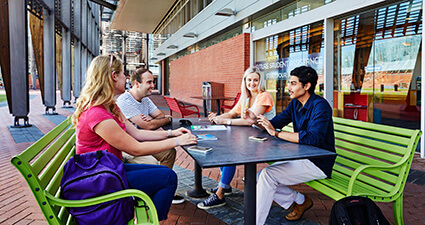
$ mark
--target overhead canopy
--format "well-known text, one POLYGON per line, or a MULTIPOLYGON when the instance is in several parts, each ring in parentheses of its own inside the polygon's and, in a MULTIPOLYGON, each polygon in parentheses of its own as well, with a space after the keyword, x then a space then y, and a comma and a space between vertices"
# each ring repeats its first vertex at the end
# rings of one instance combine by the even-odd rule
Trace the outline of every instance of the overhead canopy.
POLYGON ((133 31, 144 33, 152 33, 157 26, 172 6, 175 0, 121 0, 116 11, 111 24, 111 28, 120 30, 133 31))

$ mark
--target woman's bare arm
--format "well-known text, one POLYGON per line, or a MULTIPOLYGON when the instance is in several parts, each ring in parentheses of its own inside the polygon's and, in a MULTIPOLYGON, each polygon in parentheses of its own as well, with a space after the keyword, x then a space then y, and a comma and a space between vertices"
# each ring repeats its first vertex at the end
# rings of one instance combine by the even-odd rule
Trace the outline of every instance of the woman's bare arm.
MULTIPOLYGON (((148 141, 140 142, 131 136, 120 127, 115 120, 109 119, 101 122, 97 124, 94 128, 95 133, 101 137, 107 142, 114 147, 120 150, 135 156, 144 155, 151 155, 171 148, 177 145, 181 145, 196 144, 196 136, 188 133, 181 135, 175 139, 171 138, 159 141, 148 141)), ((164 131, 165 136, 164 138, 168 137, 167 131, 164 131)))

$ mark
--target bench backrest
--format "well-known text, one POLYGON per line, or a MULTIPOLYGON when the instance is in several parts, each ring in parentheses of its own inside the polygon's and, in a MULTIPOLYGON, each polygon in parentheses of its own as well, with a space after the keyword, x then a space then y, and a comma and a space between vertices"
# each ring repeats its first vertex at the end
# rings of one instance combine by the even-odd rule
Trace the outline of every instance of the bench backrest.
POLYGON ((421 135, 421 131, 364 122, 334 117, 335 141, 336 150, 338 154, 335 164, 333 168, 333 173, 341 173, 350 176, 357 167, 368 165, 387 166, 391 166, 391 169, 379 170, 366 170, 367 172, 359 175, 360 183, 353 184, 355 189, 356 185, 361 188, 361 182, 368 185, 368 188, 376 189, 378 193, 385 191, 390 196, 396 197, 403 193, 398 190, 403 190, 409 172, 416 147, 421 135))
POLYGON ((164 100, 165 99, 168 106, 170 110, 174 111, 180 114, 182 114, 180 107, 177 100, 175 98, 171 98, 166 96, 164 96, 164 100))
POLYGON ((46 191, 54 196, 60 196, 60 183, 63 173, 63 167, 70 157, 74 154, 75 148, 75 128, 71 127, 71 118, 69 117, 64 121, 45 135, 22 153, 12 158, 11 162, 21 173, 24 177, 32 191, 46 219, 49 224, 68 224, 72 223, 68 211, 63 207, 56 207, 51 205, 46 197, 46 191))

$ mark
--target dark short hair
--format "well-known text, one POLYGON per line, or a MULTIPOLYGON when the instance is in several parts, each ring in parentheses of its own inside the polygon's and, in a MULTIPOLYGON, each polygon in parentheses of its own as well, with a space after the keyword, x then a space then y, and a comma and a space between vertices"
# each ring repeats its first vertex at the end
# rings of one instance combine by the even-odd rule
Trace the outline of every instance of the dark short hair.
POLYGON ((307 66, 301 66, 292 70, 290 73, 291 76, 295 76, 298 77, 299 81, 302 83, 303 87, 308 83, 312 84, 311 85, 311 86, 308 90, 309 94, 314 94, 314 91, 318 80, 318 76, 316 71, 312 68, 307 66))
POLYGON ((131 75, 130 80, 133 85, 135 81, 136 81, 140 83, 142 82, 142 74, 145 74, 143 73, 148 72, 152 74, 152 72, 150 70, 143 67, 141 68, 139 68, 134 71, 133 72, 131 75))

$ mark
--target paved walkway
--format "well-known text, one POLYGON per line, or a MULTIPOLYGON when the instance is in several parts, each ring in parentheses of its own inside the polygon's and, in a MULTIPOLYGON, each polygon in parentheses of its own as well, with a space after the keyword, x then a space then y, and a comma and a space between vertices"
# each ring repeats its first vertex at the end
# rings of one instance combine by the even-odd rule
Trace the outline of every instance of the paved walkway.
MULTIPOLYGON (((18 154, 27 147, 42 134, 46 133, 67 116, 72 115, 72 109, 61 108, 62 103, 58 93, 57 108, 58 116, 49 116, 43 115, 44 111, 39 91, 30 91, 30 123, 33 127, 26 129, 9 128, 13 123, 13 119, 6 104, 0 103, 0 157, 0 224, 47 224, 25 182, 17 171, 10 163, 10 159, 13 155, 18 154)), ((228 205, 220 208, 206 211, 198 209, 195 204, 201 200, 188 198, 184 204, 172 206, 169 215, 169 219, 160 223, 163 224, 243 224, 243 192, 244 186, 242 181, 243 173, 243 167, 238 165, 235 177, 231 184, 236 193, 227 199, 228 205)), ((425 206, 425 159, 420 159, 416 155, 405 190, 404 207, 404 218, 405 224, 425 224, 425 215, 422 211, 425 206)), ((287 212, 274 205, 268 220, 266 224, 328 224, 328 219, 332 205, 334 201, 305 185, 298 185, 293 188, 311 196, 314 202, 314 207, 306 212, 302 221, 289 223, 282 218, 287 212)), ((182 149, 178 149, 175 170, 179 177, 178 193, 184 194, 193 183, 193 160, 182 149)), ((215 187, 220 176, 217 168, 203 170, 203 181, 204 187, 215 187)), ((377 203, 386 216, 392 223, 392 205, 388 203, 377 203)), ((161 95, 152 95, 152 99, 166 114, 170 114, 161 95)), ((262 169, 267 164, 260 164, 257 169, 262 169)))

